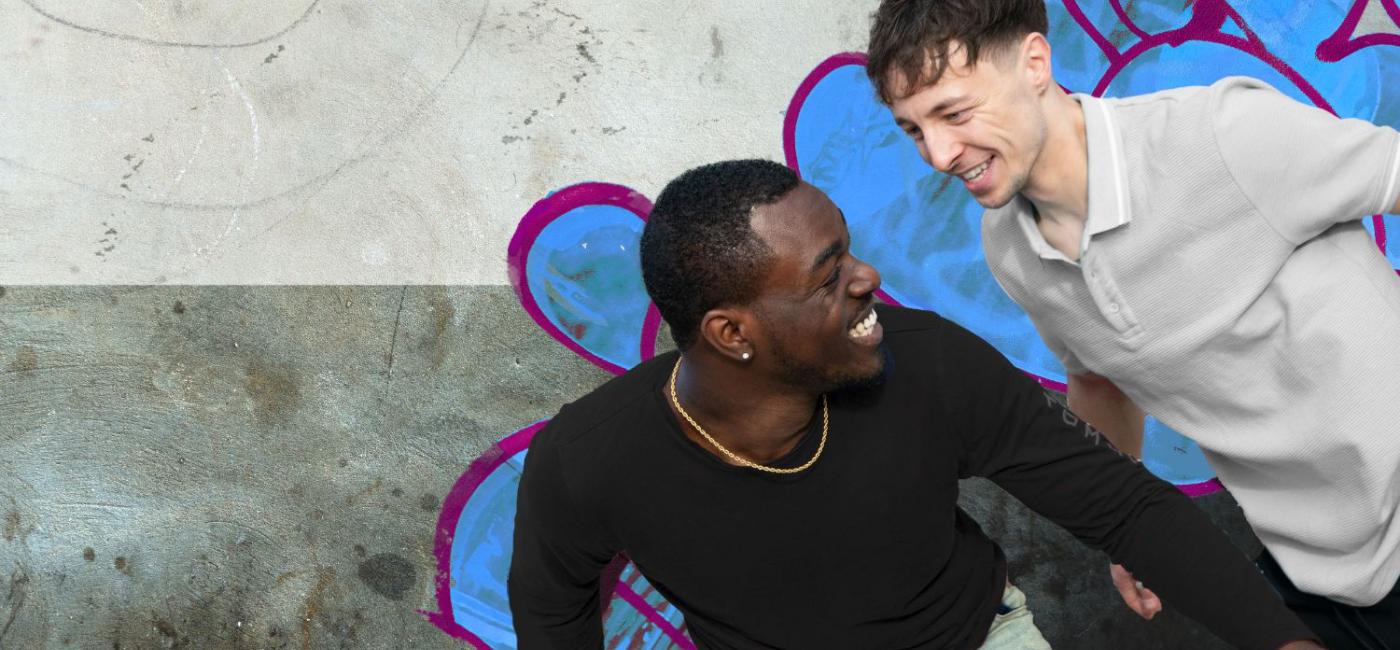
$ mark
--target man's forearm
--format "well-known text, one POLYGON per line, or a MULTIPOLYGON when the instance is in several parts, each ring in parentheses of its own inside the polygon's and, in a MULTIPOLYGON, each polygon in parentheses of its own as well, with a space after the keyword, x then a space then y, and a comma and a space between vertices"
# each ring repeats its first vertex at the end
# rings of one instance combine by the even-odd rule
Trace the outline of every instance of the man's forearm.
POLYGON ((1285 606, 1252 563, 1183 495, 1172 490, 1152 499, 1110 552, 1111 556, 1159 594, 1165 603, 1205 626, 1222 639, 1237 647, 1262 650, 1276 650, 1293 641, 1313 638, 1312 633, 1285 606))
POLYGON ((1067 399, 1070 410, 1088 422, 1105 436, 1117 449, 1141 459, 1143 446, 1144 412, 1108 379, 1094 375, 1069 375, 1067 399))

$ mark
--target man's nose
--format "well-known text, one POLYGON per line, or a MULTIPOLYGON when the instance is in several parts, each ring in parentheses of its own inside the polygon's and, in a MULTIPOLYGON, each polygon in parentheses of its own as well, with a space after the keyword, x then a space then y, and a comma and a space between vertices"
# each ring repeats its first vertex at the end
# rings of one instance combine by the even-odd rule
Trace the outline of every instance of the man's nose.
POLYGON ((881 285, 881 275, 873 266, 857 259, 852 282, 848 286, 849 293, 853 297, 861 298, 879 289, 881 285))
POLYGON ((955 138, 942 136, 926 139, 927 162, 938 171, 944 173, 951 173, 964 148, 955 138))

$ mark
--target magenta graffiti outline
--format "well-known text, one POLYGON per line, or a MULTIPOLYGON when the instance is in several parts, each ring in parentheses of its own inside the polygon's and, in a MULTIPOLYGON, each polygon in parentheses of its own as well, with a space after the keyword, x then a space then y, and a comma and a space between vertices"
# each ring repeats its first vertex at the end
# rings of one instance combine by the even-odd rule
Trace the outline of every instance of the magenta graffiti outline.
MULTIPOLYGON (((1330 36, 1319 44, 1316 50, 1316 55, 1319 60, 1326 62, 1337 62, 1363 48, 1383 45, 1400 46, 1400 36, 1392 34, 1376 33, 1355 37, 1355 30, 1368 4, 1368 0, 1355 0, 1339 28, 1330 36)), ((1393 22, 1400 26, 1400 9, 1394 0, 1380 0, 1380 4, 1393 22)))
POLYGON ((528 447, 529 441, 549 421, 545 420, 528 426, 508 436, 479 456, 459 478, 445 499, 438 521, 435 537, 434 554, 437 560, 437 572, 435 579, 438 612, 419 610, 419 614, 448 635, 468 641, 481 648, 490 648, 483 640, 456 622, 451 602, 451 552, 458 522, 470 498, 487 477, 512 457, 528 447))
MULTIPOLYGON (((546 227, 576 208, 593 205, 604 205, 622 208, 632 213, 645 222, 652 206, 651 202, 643 195, 625 186, 608 183, 588 182, 567 187, 536 202, 521 220, 508 246, 507 265, 509 280, 523 308, 541 328, 562 344, 591 363, 615 375, 624 374, 628 369, 597 356, 559 329, 543 312, 529 288, 526 263, 530 249, 546 227)), ((655 341, 662 318, 653 303, 648 303, 648 308, 644 318, 639 350, 641 361, 654 357, 655 341)))

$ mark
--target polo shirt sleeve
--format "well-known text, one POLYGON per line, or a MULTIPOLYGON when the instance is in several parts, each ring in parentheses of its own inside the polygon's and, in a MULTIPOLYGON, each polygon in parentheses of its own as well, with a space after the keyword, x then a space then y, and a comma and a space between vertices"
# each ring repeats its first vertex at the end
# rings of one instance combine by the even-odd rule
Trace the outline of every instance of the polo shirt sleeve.
POLYGON ((1367 215, 1390 212, 1400 194, 1400 133, 1387 126, 1378 126, 1359 119, 1341 119, 1319 108, 1295 101, 1259 80, 1232 76, 1214 84, 1210 90, 1214 132, 1221 156, 1234 181, 1265 219, 1283 237, 1298 246, 1338 223, 1357 220, 1367 215))
POLYGON ((602 569, 616 554, 595 518, 579 507, 571 495, 564 474, 557 437, 561 433, 555 419, 535 436, 530 445, 518 493, 512 556, 507 583, 510 607, 520 648, 601 648, 603 644, 599 575, 602 569))

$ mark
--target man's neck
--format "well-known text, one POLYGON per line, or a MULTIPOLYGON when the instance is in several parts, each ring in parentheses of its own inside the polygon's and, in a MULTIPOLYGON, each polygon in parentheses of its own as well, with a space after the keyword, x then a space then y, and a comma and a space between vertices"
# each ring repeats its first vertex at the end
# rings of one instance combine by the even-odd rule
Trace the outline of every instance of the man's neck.
MULTIPOLYGON (((725 360, 707 358, 704 354, 686 354, 676 381, 676 394, 682 407, 712 437, 731 452, 751 462, 765 464, 783 457, 795 448, 810 424, 821 397, 770 382, 755 381, 753 370, 736 368, 725 360)), ((732 462, 700 436, 680 415, 675 413, 686 436, 726 462, 732 462)), ((663 389, 668 404, 675 408, 671 401, 671 389, 669 383, 663 389)))
POLYGON ((1047 135, 1040 154, 1033 166, 1022 193, 1036 208, 1038 227, 1048 242, 1072 259, 1078 259, 1080 242, 1088 213, 1088 152, 1083 109, 1079 103, 1056 87, 1046 99, 1047 135))

